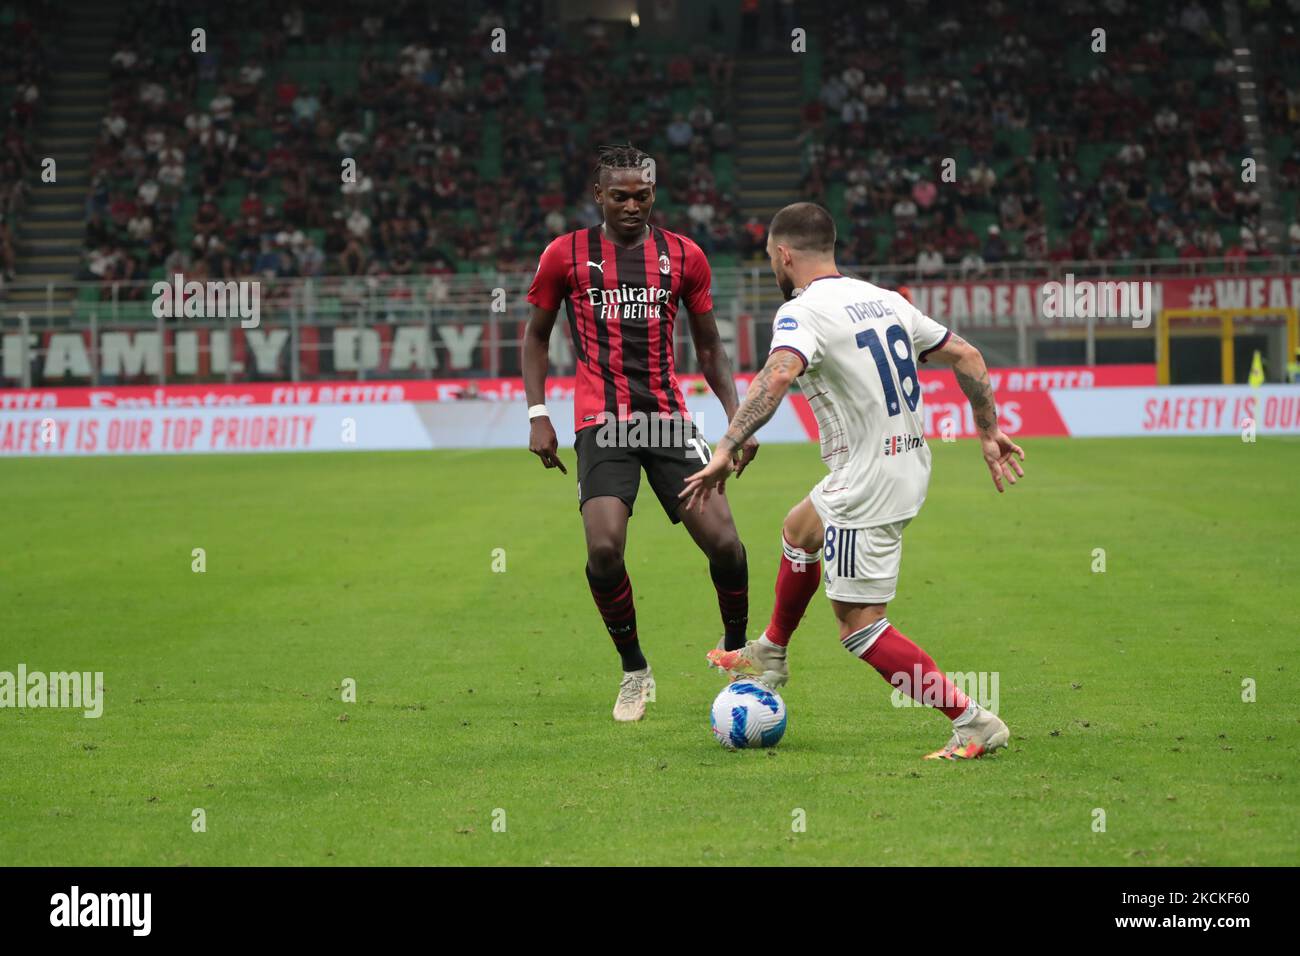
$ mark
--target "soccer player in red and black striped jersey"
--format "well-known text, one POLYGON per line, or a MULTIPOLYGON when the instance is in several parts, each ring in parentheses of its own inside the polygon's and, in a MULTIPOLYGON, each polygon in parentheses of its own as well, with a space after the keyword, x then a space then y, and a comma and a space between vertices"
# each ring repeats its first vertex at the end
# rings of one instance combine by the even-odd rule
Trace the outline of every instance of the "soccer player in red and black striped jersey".
MULTIPOLYGON (((711 269, 702 251, 691 239, 649 224, 655 197, 654 162, 632 146, 602 147, 595 171, 594 197, 603 214, 603 224, 561 235, 545 248, 527 298, 533 307, 524 342, 523 370, 530 417, 530 449, 548 467, 568 473, 558 454, 556 434, 544 404, 550 338, 561 303, 566 308, 577 365, 575 424, 579 505, 587 540, 586 572, 592 596, 621 658, 624 672, 614 710, 615 720, 639 720, 655 696, 654 677, 639 645, 632 589, 623 560, 627 529, 643 471, 670 521, 683 524, 708 559, 725 631, 719 647, 736 650, 745 644, 748 612, 747 558, 725 498, 716 496, 701 513, 684 510, 678 498, 686 479, 712 456, 690 415, 675 376, 673 334, 679 303, 685 303, 701 370, 730 421, 738 403, 730 362, 717 331, 711 297, 711 269)), ((737 450, 737 476, 758 451, 756 441, 737 450)))

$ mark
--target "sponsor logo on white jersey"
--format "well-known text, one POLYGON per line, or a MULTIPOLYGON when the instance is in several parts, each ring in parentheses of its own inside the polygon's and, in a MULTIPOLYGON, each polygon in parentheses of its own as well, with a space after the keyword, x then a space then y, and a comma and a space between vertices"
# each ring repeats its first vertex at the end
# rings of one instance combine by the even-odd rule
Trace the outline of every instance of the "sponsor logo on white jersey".
POLYGON ((884 436, 884 448, 883 452, 885 456, 894 456, 912 451, 924 445, 925 440, 923 435, 917 435, 905 434, 905 435, 884 436))

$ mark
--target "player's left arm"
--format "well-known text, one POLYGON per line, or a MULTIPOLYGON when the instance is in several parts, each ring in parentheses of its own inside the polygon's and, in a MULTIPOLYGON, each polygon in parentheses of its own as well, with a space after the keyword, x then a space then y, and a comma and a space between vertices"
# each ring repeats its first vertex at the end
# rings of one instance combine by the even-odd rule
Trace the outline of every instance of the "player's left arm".
POLYGON ((941 345, 923 354, 923 360, 932 361, 952 368, 958 384, 970 403, 985 460, 998 493, 1004 492, 1003 479, 1013 485, 1025 474, 1021 464, 1024 459, 1024 451, 1003 433, 998 423, 998 414, 986 364, 979 349, 954 333, 949 333, 941 345))
MULTIPOLYGON (((709 310, 700 314, 689 313, 689 322, 691 334, 701 371, 710 387, 721 403, 729 422, 734 419, 739 404, 731 362, 719 333, 713 310, 709 310)), ((757 454, 758 442, 752 436, 739 447, 735 473, 737 478, 757 454)))
POLYGON ((711 494, 711 489, 721 484, 730 473, 733 455, 765 424, 772 418, 784 399, 792 383, 804 370, 804 360, 798 353, 786 348, 780 348, 770 354, 765 365, 750 383, 745 399, 732 417, 727 433, 718 441, 714 456, 705 468, 688 477, 684 488, 679 497, 686 498, 687 509, 701 509, 711 494))

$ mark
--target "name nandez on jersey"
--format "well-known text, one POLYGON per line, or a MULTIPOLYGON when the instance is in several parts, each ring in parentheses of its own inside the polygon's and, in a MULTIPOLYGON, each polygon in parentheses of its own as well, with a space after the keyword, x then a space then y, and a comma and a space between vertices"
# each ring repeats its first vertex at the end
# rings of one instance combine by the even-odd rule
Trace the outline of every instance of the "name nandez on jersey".
POLYGON ((845 304, 844 309, 854 322, 860 322, 867 321, 871 318, 897 317, 897 312, 886 303, 878 301, 865 301, 852 304, 845 304))

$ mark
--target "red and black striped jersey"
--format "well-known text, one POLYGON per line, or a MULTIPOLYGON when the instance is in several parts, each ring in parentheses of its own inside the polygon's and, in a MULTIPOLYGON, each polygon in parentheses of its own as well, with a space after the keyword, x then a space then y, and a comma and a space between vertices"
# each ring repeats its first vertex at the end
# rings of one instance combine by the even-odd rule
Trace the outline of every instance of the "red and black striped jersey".
POLYGON ((622 248, 607 240, 600 225, 567 233, 552 241, 543 252, 526 299, 535 306, 550 311, 565 303, 578 367, 575 400, 575 432, 600 423, 606 412, 623 420, 632 412, 689 415, 675 375, 673 331, 679 302, 684 301, 690 313, 698 315, 712 310, 710 267, 702 250, 687 237, 652 226, 645 242, 633 248, 622 248))

